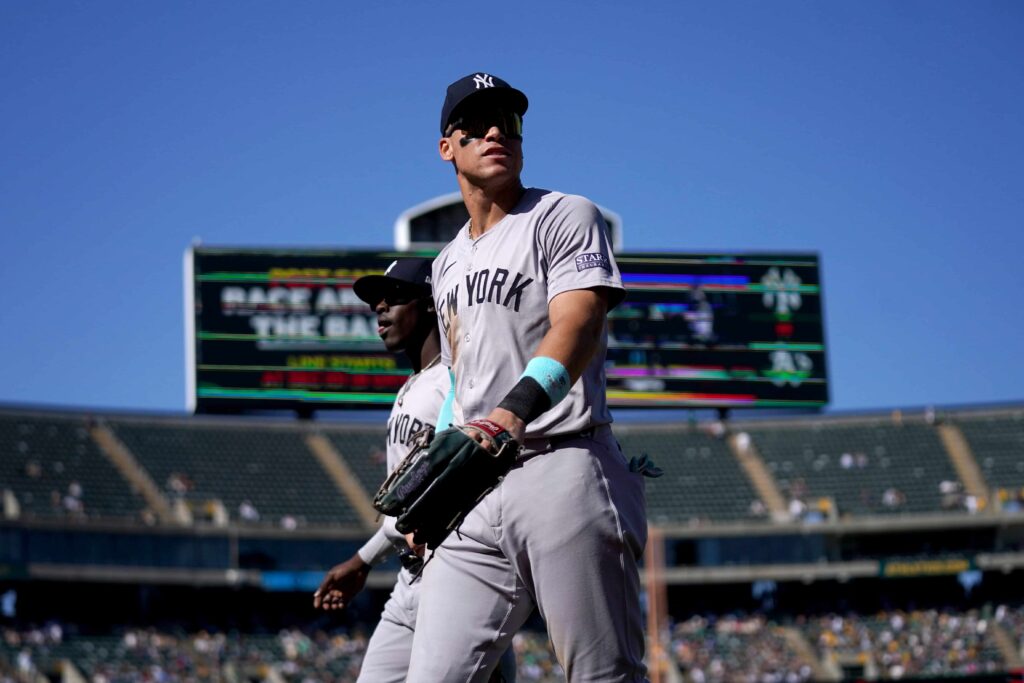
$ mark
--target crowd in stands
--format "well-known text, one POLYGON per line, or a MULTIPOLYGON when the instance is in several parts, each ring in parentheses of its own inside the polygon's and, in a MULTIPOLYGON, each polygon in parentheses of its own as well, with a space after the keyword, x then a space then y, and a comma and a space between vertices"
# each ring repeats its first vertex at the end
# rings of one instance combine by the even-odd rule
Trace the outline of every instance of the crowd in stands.
POLYGON ((565 680, 564 673, 557 661, 546 637, 542 634, 524 630, 517 633, 513 639, 513 648, 516 654, 517 662, 517 680, 533 683, 553 683, 565 680))
POLYGON ((910 612, 894 611, 868 616, 852 615, 825 615, 811 621, 806 632, 824 658, 839 662, 855 662, 876 670, 881 677, 895 679, 923 676, 939 676, 990 673, 1006 669, 991 630, 992 615, 973 610, 963 613, 932 610, 910 612))
MULTIPOLYGON (((286 629, 275 635, 248 635, 201 632, 190 634, 161 632, 155 629, 130 628, 111 636, 65 636, 62 627, 53 622, 45 627, 22 630, 4 628, 0 645, 0 683, 35 683, 40 676, 51 677, 60 673, 63 659, 70 660, 89 683, 211 683, 227 679, 225 667, 231 667, 231 678, 240 681, 267 681, 278 677, 288 683, 349 683, 357 678, 369 636, 363 630, 328 632, 320 630, 309 633, 296 628, 286 629)), ((523 630, 515 636, 513 644, 518 663, 518 680, 533 683, 553 683, 565 679, 544 634, 523 630)))
POLYGON ((310 683, 314 682, 339 683, 356 680, 369 637, 363 632, 329 634, 320 630, 309 636, 296 628, 280 632, 275 643, 274 653, 280 661, 277 670, 288 683, 310 683))
POLYGON ((801 683, 810 679, 814 673, 810 663, 802 660, 788 644, 778 625, 767 622, 763 615, 740 616, 728 615, 719 617, 695 616, 674 626, 671 632, 671 650, 676 662, 692 683, 712 683, 723 681, 742 683, 801 683))
MULTIPOLYGON (((1020 651, 1024 644, 1024 606, 999 606, 976 610, 883 611, 876 614, 830 614, 770 620, 763 614, 694 615, 671 626, 667 647, 673 661, 689 683, 801 683, 821 675, 837 677, 843 667, 862 667, 865 675, 882 679, 970 675, 1006 671, 1007 662, 997 645, 993 630, 1001 627, 1020 651)), ((279 678, 289 683, 342 683, 356 679, 367 643, 369 629, 333 632, 286 629, 276 634, 168 633, 152 629, 132 628, 107 636, 70 635, 57 623, 38 628, 3 630, 0 645, 0 683, 35 683, 39 674, 53 676, 63 659, 71 660, 89 683, 176 683, 224 680, 227 671, 237 681, 262 681, 279 678)), ((532 683, 553 683, 565 677, 544 634, 525 630, 516 635, 512 644, 518 661, 518 680, 532 683)))

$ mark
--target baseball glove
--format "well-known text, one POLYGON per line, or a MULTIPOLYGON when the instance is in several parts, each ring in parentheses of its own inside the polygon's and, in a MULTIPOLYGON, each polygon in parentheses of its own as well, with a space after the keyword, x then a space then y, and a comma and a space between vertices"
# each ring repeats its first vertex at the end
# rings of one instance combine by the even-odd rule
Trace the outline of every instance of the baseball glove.
POLYGON ((385 481, 374 498, 374 507, 383 514, 397 517, 396 528, 403 533, 415 532, 414 541, 435 548, 456 528, 481 499, 498 485, 514 464, 520 447, 506 430, 494 422, 484 419, 442 431, 427 445, 422 439, 385 481), (496 446, 494 451, 487 450, 471 437, 473 430, 482 433, 496 446))

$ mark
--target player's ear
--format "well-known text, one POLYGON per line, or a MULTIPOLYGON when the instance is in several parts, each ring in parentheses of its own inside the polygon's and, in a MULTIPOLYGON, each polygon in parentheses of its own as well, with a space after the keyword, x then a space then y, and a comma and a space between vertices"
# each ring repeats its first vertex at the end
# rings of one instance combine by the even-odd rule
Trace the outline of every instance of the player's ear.
POLYGON ((454 160, 454 155, 450 138, 444 137, 439 140, 439 152, 442 160, 450 162, 454 160))

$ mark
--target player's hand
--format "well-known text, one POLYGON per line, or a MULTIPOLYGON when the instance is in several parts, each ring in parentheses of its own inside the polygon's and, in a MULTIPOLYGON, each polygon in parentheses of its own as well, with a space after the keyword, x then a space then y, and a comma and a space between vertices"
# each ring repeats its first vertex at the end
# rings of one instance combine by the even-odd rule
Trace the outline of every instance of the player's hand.
POLYGON ((344 562, 337 565, 329 570, 320 586, 314 594, 313 605, 315 609, 322 609, 328 611, 344 609, 364 587, 371 565, 367 564, 356 554, 344 562))
MULTIPOLYGON (((488 415, 487 419, 503 427, 517 443, 522 443, 523 437, 525 433, 526 423, 512 412, 502 408, 496 408, 488 415)), ((471 430, 470 436, 488 450, 494 451, 495 447, 485 434, 475 430, 471 430)))
POLYGON ((414 553, 420 557, 424 556, 426 549, 426 544, 416 544, 414 538, 415 532, 411 533, 405 534, 406 541, 414 553))

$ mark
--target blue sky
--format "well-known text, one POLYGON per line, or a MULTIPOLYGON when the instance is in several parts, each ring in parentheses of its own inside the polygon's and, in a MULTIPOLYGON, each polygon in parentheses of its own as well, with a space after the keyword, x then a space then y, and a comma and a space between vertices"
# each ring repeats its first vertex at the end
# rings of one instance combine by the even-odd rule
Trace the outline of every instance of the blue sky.
POLYGON ((0 354, 0 402, 181 412, 184 408, 182 253, 194 237, 219 245, 389 246, 394 218, 409 206, 456 189, 450 168, 436 157, 437 122, 446 84, 470 71, 491 71, 525 91, 532 101, 525 125, 526 184, 587 195, 623 216, 627 250, 814 250, 822 255, 834 411, 1024 400, 1022 251, 1024 247, 1024 4, 1017 2, 819 2, 511 3, 501 12, 480 3, 202 2, 93 2, 6 0, 0 4, 0 243, 3 255, 0 354))

